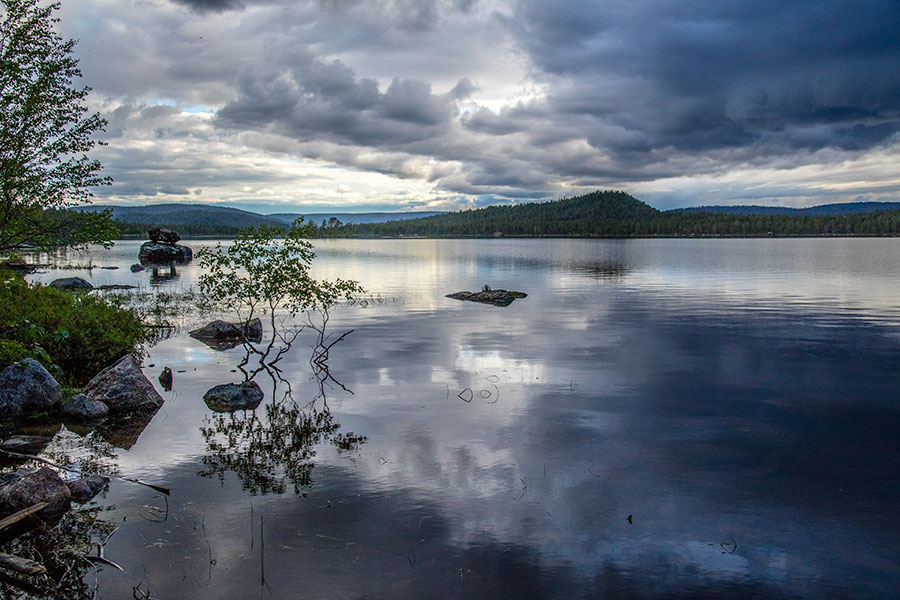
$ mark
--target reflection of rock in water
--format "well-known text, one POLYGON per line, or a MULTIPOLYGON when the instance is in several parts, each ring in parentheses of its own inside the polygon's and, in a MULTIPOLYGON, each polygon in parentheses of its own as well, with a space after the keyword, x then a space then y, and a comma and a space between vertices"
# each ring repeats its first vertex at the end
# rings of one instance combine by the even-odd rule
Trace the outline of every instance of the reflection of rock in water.
POLYGON ((150 422, 157 411, 150 413, 133 413, 128 417, 124 417, 114 418, 107 421, 97 430, 103 439, 113 446, 127 450, 131 449, 137 441, 140 435, 150 422))
POLYGON ((177 279, 179 275, 174 264, 166 266, 153 266, 150 280, 151 284, 158 284, 163 283, 177 279))
POLYGON ((578 266, 575 270, 579 273, 598 279, 613 279, 620 278, 628 274, 630 269, 625 263, 609 261, 593 263, 578 266))
POLYGON ((263 420, 256 413, 212 415, 201 429, 207 445, 207 455, 202 459, 206 469, 201 476, 216 476, 223 480, 226 472, 231 471, 239 477, 244 488, 255 494, 284 493, 289 481, 296 493, 312 484, 312 472, 314 468, 315 446, 326 441, 342 451, 356 450, 367 438, 350 433, 337 434, 341 424, 335 423, 329 409, 317 409, 313 406, 302 409, 291 401, 273 402, 266 405, 263 420))

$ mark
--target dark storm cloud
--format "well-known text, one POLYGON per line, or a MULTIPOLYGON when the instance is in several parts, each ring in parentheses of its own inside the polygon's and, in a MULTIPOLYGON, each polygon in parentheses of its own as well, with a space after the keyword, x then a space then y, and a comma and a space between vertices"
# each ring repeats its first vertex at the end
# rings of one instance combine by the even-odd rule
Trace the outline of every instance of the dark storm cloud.
POLYGON ((590 145, 616 152, 648 152, 665 148, 691 152, 753 147, 762 155, 834 147, 847 150, 865 149, 884 142, 900 129, 900 40, 900 4, 893 2, 758 2, 754 3, 660 2, 571 2, 561 5, 525 0, 511 25, 532 62, 550 80, 549 106, 560 121, 583 120, 590 145), (611 126, 631 134, 616 140, 603 130, 611 126))

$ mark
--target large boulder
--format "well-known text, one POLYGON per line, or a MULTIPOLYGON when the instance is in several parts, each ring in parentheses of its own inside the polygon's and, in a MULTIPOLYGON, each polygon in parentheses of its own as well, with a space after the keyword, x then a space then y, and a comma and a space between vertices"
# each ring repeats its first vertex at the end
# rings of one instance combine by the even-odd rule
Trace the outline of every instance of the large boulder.
POLYGON ((221 320, 215 320, 203 327, 189 332, 190 336, 205 343, 214 349, 221 350, 232 348, 246 340, 255 343, 261 342, 263 330, 262 323, 258 317, 254 319, 243 323, 231 323, 221 320))
POLYGON ((163 398, 158 393, 151 382, 144 376, 139 363, 135 357, 129 354, 125 356, 111 366, 106 368, 97 375, 83 388, 82 393, 91 400, 103 402, 109 409, 111 415, 129 411, 149 412, 157 410, 164 402, 163 398))
POLYGON ((32 358, 26 358, 6 367, 0 373, 0 417, 13 417, 48 411, 61 399, 62 391, 61 386, 45 368, 39 362, 32 358))
POLYGON ((157 227, 152 227, 148 233, 151 241, 174 246, 181 238, 177 232, 168 229, 157 227))
POLYGON ((256 382, 250 381, 239 384, 230 383, 216 386, 207 391, 203 398, 208 407, 215 412, 232 412, 238 410, 252 410, 258 407, 264 397, 262 390, 256 382))
POLYGON ((191 248, 181 245, 170 245, 152 241, 149 241, 142 244, 139 253, 139 260, 142 265, 159 265, 186 264, 192 260, 193 254, 191 248))
POLYGON ((89 421, 101 418, 107 416, 110 411, 109 407, 103 402, 99 400, 95 400, 82 393, 74 395, 61 403, 61 411, 63 415, 72 419, 80 421, 89 421))
POLYGON ((503 307, 509 306, 515 299, 527 297, 525 293, 514 291, 487 289, 479 292, 473 292, 463 291, 447 295, 446 297, 461 300, 483 303, 503 307))
POLYGON ((52 281, 49 285, 54 288, 73 291, 89 291, 95 288, 91 283, 84 279, 79 277, 67 277, 65 278, 59 278, 52 281))
POLYGON ((0 488, 0 514, 7 515, 29 507, 41 502, 48 502, 48 506, 36 513, 38 517, 48 520, 57 519, 70 509, 71 492, 66 484, 54 470, 48 467, 44 467, 36 471, 25 474, 20 478, 0 488))

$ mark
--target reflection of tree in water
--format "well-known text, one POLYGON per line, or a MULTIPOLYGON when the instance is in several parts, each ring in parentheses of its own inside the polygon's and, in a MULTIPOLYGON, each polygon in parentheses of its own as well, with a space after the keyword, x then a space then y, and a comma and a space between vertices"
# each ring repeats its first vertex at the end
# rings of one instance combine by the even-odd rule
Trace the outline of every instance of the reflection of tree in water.
POLYGON ((328 441, 340 451, 355 451, 367 438, 349 433, 338 433, 341 424, 336 423, 327 407, 318 410, 313 404, 301 409, 293 400, 265 404, 265 418, 260 418, 256 412, 213 414, 200 429, 207 443, 208 454, 202 459, 207 469, 201 472, 202 476, 217 476, 223 481, 226 471, 232 471, 240 478, 245 489, 254 494, 283 493, 289 481, 296 494, 311 484, 317 445, 328 441))
MULTIPOLYGON (((95 559, 98 545, 103 545, 115 528, 113 523, 103 518, 103 513, 113 508, 74 505, 71 511, 62 516, 58 523, 44 522, 36 517, 30 517, 12 528, 0 532, 0 552, 32 560, 46 568, 46 574, 30 575, 0 572, 0 598, 90 599, 96 597, 95 559)), ((118 470, 114 461, 116 454, 114 447, 95 431, 78 432, 75 426, 74 431, 53 423, 43 427, 54 432, 40 448, 35 448, 43 458, 84 475, 116 475, 118 470)), ((43 466, 25 458, 4 461, 6 469, 13 470, 22 466, 30 467, 43 466)), ((69 477, 80 476, 73 473, 69 477)))
POLYGON ((96 598, 97 580, 91 575, 95 573, 95 565, 85 557, 91 554, 98 544, 104 543, 116 528, 111 522, 103 519, 101 507, 77 508, 64 515, 58 524, 41 526, 29 533, 11 541, 5 541, 0 547, 0 551, 36 561, 46 568, 46 573, 32 576, 0 573, 2 598, 39 598, 75 600, 96 598))

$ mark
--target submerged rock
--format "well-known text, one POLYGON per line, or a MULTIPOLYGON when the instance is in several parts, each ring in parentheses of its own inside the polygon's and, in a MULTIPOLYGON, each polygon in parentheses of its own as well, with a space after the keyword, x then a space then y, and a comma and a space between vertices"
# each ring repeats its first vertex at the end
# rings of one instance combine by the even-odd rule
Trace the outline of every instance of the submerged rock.
POLYGON ((150 412, 159 408, 165 402, 152 384, 144 375, 136 358, 129 353, 113 365, 103 370, 83 388, 82 393, 90 399, 102 402, 107 405, 111 414, 132 411, 150 412))
POLYGON ((463 291, 446 295, 446 297, 460 300, 478 302, 503 307, 510 305, 515 299, 527 297, 527 294, 515 291, 499 290, 491 290, 489 289, 477 292, 473 292, 463 291))
POLYGON ((99 400, 95 400, 82 393, 73 395, 62 403, 61 410, 64 416, 81 421, 88 421, 104 417, 108 415, 110 410, 106 403, 99 400))
POLYGON ((52 281, 49 285, 54 288, 73 291, 88 291, 94 289, 94 287, 91 283, 84 279, 79 277, 68 277, 64 278, 59 278, 52 281))
POLYGON ((0 417, 13 417, 48 411, 61 399, 62 393, 61 386, 45 368, 39 362, 32 358, 26 358, 6 367, 0 373, 0 417))
POLYGON ((208 407, 215 412, 232 412, 238 410, 252 410, 258 407, 264 397, 262 390, 256 382, 251 381, 238 384, 230 383, 216 386, 207 391, 203 398, 208 407))
POLYGON ((81 504, 83 504, 89 501, 106 488, 110 480, 108 477, 96 475, 83 477, 77 480, 68 482, 67 486, 71 494, 71 501, 81 504))
POLYGON ((44 467, 34 472, 26 473, 20 478, 0 488, 0 513, 7 515, 31 506, 40 502, 48 502, 48 506, 35 514, 44 519, 53 520, 63 515, 70 507, 71 492, 65 483, 55 471, 48 467, 44 467))
POLYGON ((139 287, 135 285, 123 284, 107 284, 103 285, 99 285, 97 289, 105 291, 114 290, 121 290, 136 289, 139 287))
POLYGON ((173 385, 173 374, 172 370, 168 367, 165 366, 158 379, 160 383, 164 390, 168 392, 172 389, 173 385))
POLYGON ((53 436, 41 435, 26 435, 22 434, 12 436, 4 440, 0 445, 2 449, 21 454, 36 455, 40 453, 47 445, 51 440, 53 436))
POLYGON ((259 317, 244 323, 231 323, 221 320, 215 320, 203 327, 189 332, 190 336, 205 343, 211 347, 218 350, 230 349, 241 343, 246 336, 247 341, 257 343, 261 342, 263 330, 262 323, 259 317))

